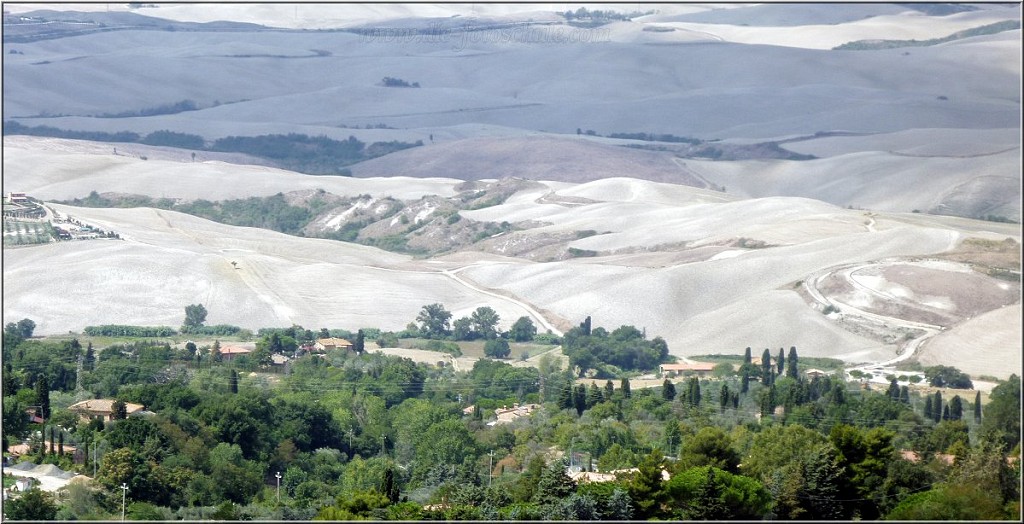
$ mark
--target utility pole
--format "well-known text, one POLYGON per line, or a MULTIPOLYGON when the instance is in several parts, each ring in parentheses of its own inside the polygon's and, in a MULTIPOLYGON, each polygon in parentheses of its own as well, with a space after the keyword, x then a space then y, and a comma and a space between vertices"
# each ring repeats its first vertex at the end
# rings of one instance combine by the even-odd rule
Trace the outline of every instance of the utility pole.
POLYGON ((122 514, 121 521, 123 522, 125 519, 125 510, 126 494, 128 487, 126 483, 122 483, 121 488, 123 490, 122 501, 122 514))
POLYGON ((280 504, 280 483, 282 476, 280 471, 278 471, 275 476, 277 480, 277 490, 276 495, 277 503, 280 504))
POLYGON ((489 460, 488 483, 488 488, 492 487, 491 486, 491 482, 493 475, 493 455, 494 453, 492 449, 489 454, 489 460))

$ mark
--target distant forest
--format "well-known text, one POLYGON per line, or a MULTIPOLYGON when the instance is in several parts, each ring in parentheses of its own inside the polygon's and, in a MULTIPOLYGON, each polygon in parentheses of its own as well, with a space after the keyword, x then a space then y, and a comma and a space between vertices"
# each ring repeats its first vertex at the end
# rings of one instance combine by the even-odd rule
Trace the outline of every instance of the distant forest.
POLYGON ((210 152, 241 153, 268 160, 278 167, 306 174, 352 176, 346 166, 401 150, 424 145, 421 141, 411 143, 395 141, 373 143, 368 145, 352 136, 345 140, 337 140, 322 136, 311 137, 304 134, 278 134, 247 137, 231 136, 220 138, 209 143, 198 135, 162 130, 143 136, 133 132, 125 131, 113 133, 97 131, 82 131, 66 130, 48 126, 27 126, 15 121, 4 121, 3 126, 3 135, 29 135, 104 142, 134 143, 210 152))

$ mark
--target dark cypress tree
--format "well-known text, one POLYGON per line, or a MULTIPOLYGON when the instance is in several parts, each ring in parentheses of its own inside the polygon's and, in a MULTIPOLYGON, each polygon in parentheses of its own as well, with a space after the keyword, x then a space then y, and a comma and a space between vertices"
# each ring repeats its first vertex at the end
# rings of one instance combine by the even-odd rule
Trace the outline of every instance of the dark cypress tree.
POLYGON ((620 390, 622 391, 623 397, 627 399, 631 397, 630 383, 628 378, 623 378, 620 383, 620 390))
POLYGON ((59 431, 61 432, 58 432, 58 455, 63 457, 64 453, 64 435, 63 431, 59 431))
POLYGON ((567 380, 559 392, 558 405, 560 409, 570 409, 574 407, 573 399, 572 382, 567 380))
POLYGON ((724 412, 728 405, 730 401, 730 392, 727 384, 723 381, 720 391, 720 412, 724 412))
POLYGON ((91 371, 94 369, 95 359, 95 354, 93 346, 91 340, 87 345, 86 351, 83 362, 83 369, 86 371, 91 371))
POLYGON ((798 379, 798 369, 797 364, 798 360, 796 346, 791 346, 787 360, 787 376, 794 379, 798 379))
POLYGON ((740 393, 743 394, 747 393, 749 389, 749 376, 745 373, 741 373, 741 386, 740 393))
POLYGON ((974 410, 974 417, 975 423, 980 423, 982 419, 982 411, 981 404, 980 391, 977 390, 973 408, 974 410))
POLYGON ((614 387, 613 383, 610 379, 606 381, 604 388, 603 399, 606 401, 611 401, 614 391, 614 387))
POLYGON ((949 409, 950 413, 949 420, 957 421, 962 419, 963 411, 962 399, 956 394, 951 400, 949 404, 949 409))
POLYGON ((899 397, 900 402, 906 405, 910 404, 909 394, 909 390, 908 386, 901 386, 900 391, 900 399, 899 397))
POLYGON ((946 421, 950 420, 951 415, 950 414, 950 408, 949 404, 947 404, 943 407, 943 411, 941 417, 942 421, 946 421))
POLYGON ((49 383, 47 377, 44 375, 40 375, 36 381, 34 389, 35 395, 35 401, 39 408, 39 415, 44 419, 48 420, 51 414, 49 390, 49 383))
POLYGON ((743 362, 745 364, 751 364, 752 360, 751 347, 746 347, 745 350, 743 362))
POLYGON ((588 315, 580 326, 583 336, 591 336, 591 317, 588 315))
POLYGON ((761 363, 762 370, 761 377, 762 375, 761 382, 766 385, 769 385, 773 374, 772 369, 771 355, 769 349, 766 348, 763 352, 761 363))
POLYGON ((233 394, 238 394, 238 375, 235 369, 231 369, 229 379, 229 391, 233 394))
POLYGON ((358 329, 353 349, 356 354, 362 354, 365 349, 365 335, 362 329, 358 329))
MULTIPOLYGON (((49 438, 49 454, 54 456, 55 452, 55 442, 56 438, 57 430, 56 426, 51 425, 49 433, 50 433, 49 438)), ((44 439, 45 437, 45 431, 44 433, 44 439)))
POLYGON ((739 405, 739 394, 735 392, 731 394, 732 404, 732 405, 734 409, 738 409, 739 405))
POLYGON ((670 379, 666 378, 663 383, 662 392, 662 396, 664 400, 671 402, 675 398, 676 394, 676 390, 675 386, 670 379))
POLYGON ((120 400, 115 400, 112 405, 112 412, 111 417, 115 420, 123 420, 127 418, 127 408, 126 403, 120 400))
POLYGON ((938 422, 941 421, 943 412, 942 407, 943 405, 941 391, 936 391, 935 393, 932 407, 933 409, 932 413, 934 422, 938 422))
POLYGON ((573 405, 580 416, 586 410, 586 397, 587 395, 586 386, 582 384, 578 384, 574 389, 573 400, 573 405))
POLYGON ((394 478, 394 473, 392 468, 389 465, 384 472, 382 491, 392 504, 398 503, 400 495, 400 491, 394 478))
POLYGON ((923 417, 926 419, 934 419, 933 410, 933 396, 929 395, 925 397, 925 401, 923 413, 923 417))
POLYGON ((785 363, 784 348, 780 348, 776 363, 777 369, 776 375, 782 375, 785 370, 785 363))
POLYGON ((894 401, 898 401, 900 396, 900 389, 896 379, 892 378, 889 385, 887 392, 887 396, 894 401))
POLYGON ((586 404, 588 409, 602 402, 603 398, 600 388, 596 384, 592 382, 588 388, 587 393, 586 404))
POLYGON ((701 399, 701 394, 699 380, 695 377, 691 377, 689 382, 687 399, 690 405, 696 407, 700 405, 701 399))

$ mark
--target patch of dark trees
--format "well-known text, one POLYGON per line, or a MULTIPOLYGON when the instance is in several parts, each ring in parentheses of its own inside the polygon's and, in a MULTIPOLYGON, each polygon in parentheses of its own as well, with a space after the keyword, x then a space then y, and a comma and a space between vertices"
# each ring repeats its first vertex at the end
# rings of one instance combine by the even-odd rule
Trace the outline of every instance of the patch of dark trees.
POLYGON ((199 135, 162 130, 143 136, 130 131, 115 132, 65 130, 49 126, 27 126, 16 121, 10 120, 3 123, 3 135, 29 135, 104 142, 131 143, 222 153, 241 153, 268 160, 277 167, 311 175, 352 176, 346 166, 405 149, 424 145, 421 140, 413 143, 395 141, 377 142, 368 145, 352 136, 345 140, 337 140, 323 136, 311 136, 295 133, 252 136, 231 136, 220 138, 208 143, 199 135))

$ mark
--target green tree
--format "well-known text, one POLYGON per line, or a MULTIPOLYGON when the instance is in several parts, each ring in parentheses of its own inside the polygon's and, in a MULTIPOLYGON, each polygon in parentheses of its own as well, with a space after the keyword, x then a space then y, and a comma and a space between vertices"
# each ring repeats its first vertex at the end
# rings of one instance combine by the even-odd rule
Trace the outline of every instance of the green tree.
POLYGON ((25 318, 17 322, 17 327, 19 335, 24 339, 32 338, 36 324, 32 319, 25 318))
POLYGON ((354 344, 353 349, 356 354, 363 354, 365 350, 365 335, 363 330, 359 329, 357 332, 354 344))
POLYGON ((631 397, 630 383, 628 378, 623 377, 620 382, 620 391, 622 392, 623 398, 627 399, 631 397))
POLYGON ((484 354, 489 357, 503 359, 508 357, 511 351, 508 341, 503 338, 493 338, 486 341, 484 347, 484 354))
POLYGON ((44 419, 49 419, 51 414, 49 381, 45 375, 37 378, 34 388, 35 396, 35 403, 39 406, 38 411, 39 415, 44 419))
POLYGON ((450 331, 449 326, 452 316, 451 312, 447 311, 441 303, 434 303, 433 304, 425 305, 417 316, 416 321, 420 323, 420 330, 423 335, 428 338, 441 338, 447 335, 450 331))
POLYGON ((112 410, 111 417, 114 420, 123 420, 127 419, 127 407, 125 402, 120 400, 115 400, 112 405, 111 410, 112 410))
POLYGON ((635 506, 634 518, 644 520, 663 516, 662 505, 668 498, 668 493, 664 490, 662 471, 664 467, 664 455, 660 449, 655 448, 643 458, 638 467, 638 471, 629 477, 626 487, 635 506))
POLYGON ((230 393, 234 394, 238 394, 238 375, 236 369, 231 369, 230 372, 229 380, 228 384, 230 393))
POLYGON ((786 361, 786 376, 794 379, 798 379, 798 360, 797 351, 795 346, 791 346, 788 357, 786 361))
POLYGON ((509 330, 509 335, 515 342, 527 342, 532 340, 537 333, 537 329, 531 319, 526 316, 522 316, 515 321, 509 330))
POLYGON ((494 309, 488 306, 483 306, 478 308, 470 315, 470 321, 474 331, 482 338, 489 340, 494 339, 497 335, 497 326, 501 318, 494 309))
POLYGON ((720 389, 719 399, 720 407, 720 412, 724 413, 725 409, 728 407, 730 400, 730 391, 727 383, 723 381, 722 385, 720 389))
POLYGON ((982 420, 982 411, 980 391, 977 391, 973 407, 974 419, 976 424, 980 424, 982 420))
POLYGON ((761 363, 761 381, 765 386, 770 385, 774 374, 772 371, 771 352, 767 348, 762 352, 761 363))
POLYGON ((785 370, 785 360, 784 349, 780 347, 778 356, 776 360, 776 367, 777 365, 776 375, 782 375, 785 370))
POLYGON ((662 388, 662 398, 667 401, 671 401, 675 399, 676 393, 676 389, 674 383, 670 379, 666 378, 663 383, 662 388))
POLYGON ((680 465, 685 468, 707 466, 711 466, 732 473, 738 473, 738 467, 740 463, 740 455, 732 446, 732 438, 720 428, 711 426, 701 428, 694 436, 684 440, 679 459, 680 465))
POLYGON ((961 420, 963 413, 963 406, 962 399, 956 394, 950 401, 949 405, 950 413, 949 420, 956 421, 961 420))
POLYGON ((980 435, 986 440, 999 443, 1007 450, 1012 449, 1020 442, 1021 396, 1021 381, 1019 376, 1013 374, 1006 380, 1001 382, 993 388, 989 396, 989 401, 984 410, 984 416, 980 428, 980 435))
POLYGON ((533 502, 541 505, 556 504, 570 495, 576 490, 576 483, 566 474, 564 465, 560 462, 555 462, 551 466, 544 468, 537 483, 537 487, 533 497, 533 502))
POLYGON ((55 520, 58 510, 58 506, 52 495, 36 487, 34 487, 20 495, 5 501, 3 505, 3 511, 5 519, 32 521, 50 521, 55 520))
POLYGON ((186 328, 197 328, 203 326, 206 320, 207 314, 208 314, 206 308, 201 304, 192 304, 185 307, 185 317, 183 325, 186 328))

